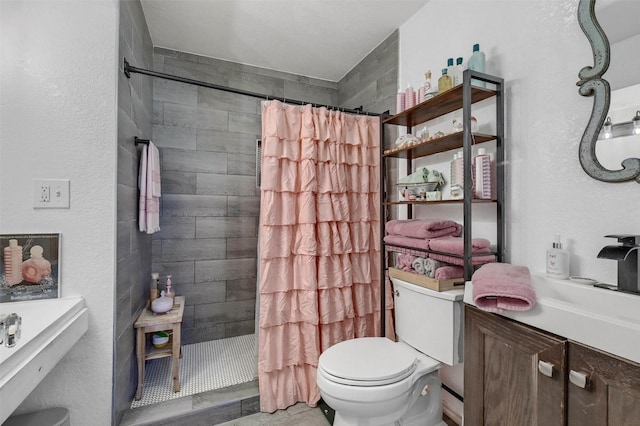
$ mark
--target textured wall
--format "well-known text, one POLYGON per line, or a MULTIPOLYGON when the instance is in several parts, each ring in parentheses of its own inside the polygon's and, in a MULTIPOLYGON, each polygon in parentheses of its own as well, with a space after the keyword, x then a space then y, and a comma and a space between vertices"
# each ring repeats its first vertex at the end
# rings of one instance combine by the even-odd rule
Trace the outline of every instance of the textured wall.
POLYGON ((473 43, 479 43, 487 58, 487 72, 504 77, 506 88, 506 177, 507 261, 528 266, 533 273, 545 273, 545 253, 556 233, 561 234, 566 247, 571 253, 571 275, 587 276, 610 283, 616 283, 616 262, 595 258, 601 247, 612 242, 603 235, 619 233, 640 234, 637 212, 640 207, 640 188, 633 182, 614 184, 596 181, 584 173, 578 161, 578 145, 591 111, 592 99, 579 96, 575 82, 580 68, 593 63, 589 44, 579 27, 576 16, 577 0, 505 2, 501 1, 459 2, 465 13, 456 15, 456 31, 447 31, 451 21, 429 19, 434 16, 444 16, 449 13, 449 1, 433 0, 400 28, 400 85, 420 81, 425 68, 437 69, 451 56, 464 56, 466 64, 473 43), (434 43, 445 31, 448 35, 446 44, 434 43), (428 50, 422 48, 424 39, 434 41, 428 50), (487 26, 487 22, 500 22, 498 26, 487 26))
MULTIPOLYGON (((616 283, 615 262, 595 258, 601 247, 610 243, 602 236, 613 233, 640 233, 637 211, 640 207, 640 189, 637 183, 609 184, 593 180, 584 173, 578 161, 578 145, 590 114, 592 100, 579 95, 576 87, 577 75, 582 67, 593 64, 589 44, 579 28, 576 17, 577 0, 539 1, 458 1, 455 8, 465 11, 454 15, 456 20, 432 18, 451 16, 451 1, 433 0, 400 28, 400 87, 419 83, 425 70, 430 68, 437 78, 449 57, 463 56, 466 65, 474 43, 479 43, 487 58, 487 72, 505 78, 506 133, 505 138, 506 160, 506 261, 528 266, 532 273, 545 273, 545 254, 557 232, 562 235, 565 246, 571 253, 571 274, 591 277, 611 283, 616 283), (447 34, 447 43, 438 43, 443 34, 447 34)), ((462 387, 462 369, 449 373, 455 390, 462 387)))
MULTIPOLYGON (((137 186, 138 170, 141 148, 134 145, 134 136, 149 139, 152 133, 152 78, 135 73, 129 79, 119 70, 118 75, 118 136, 117 191, 117 260, 116 303, 114 323, 116 338, 114 351, 115 361, 113 405, 117 424, 124 410, 129 407, 137 385, 137 364, 135 354, 135 334, 133 325, 147 301, 151 267, 152 240, 150 235, 138 231, 138 191, 137 186)), ((148 69, 153 68, 153 48, 142 7, 138 0, 120 1, 119 58, 126 57, 132 66, 148 69)))
MULTIPOLYGON (((259 191, 255 187, 255 144, 261 133, 260 99, 154 78, 153 97, 153 140, 160 147, 162 172, 161 231, 153 236, 153 270, 160 272, 164 284, 166 274, 171 274, 176 294, 186 296, 185 318, 183 324, 183 343, 191 343, 253 333, 255 328, 256 261, 259 206, 259 191)), ((254 92, 331 105, 337 102, 337 89, 335 83, 157 48, 154 57, 157 71, 254 92)))
POLYGON ((89 329, 85 335, 47 376, 16 411, 21 413, 57 406, 69 407, 73 425, 111 425, 111 406, 113 365, 116 208, 116 107, 118 55, 117 37, 118 3, 113 0, 48 2, 0 1, 0 137, 1 141, 0 174, 0 232, 61 232, 61 296, 81 296, 85 298, 89 314, 89 329), (34 178, 70 178, 70 209, 33 210, 31 197, 34 178))
MULTIPOLYGON (((398 66, 399 44, 399 32, 395 31, 378 46, 338 82, 338 97, 339 105, 348 108, 363 106, 364 111, 380 113, 387 111, 394 115, 395 111, 395 96, 398 90, 398 66)), ((397 165, 395 161, 387 161, 386 166, 387 184, 386 189, 388 193, 396 190, 397 174, 397 165)), ((397 130, 392 126, 385 126, 384 145, 387 148, 391 146, 397 137, 397 130)), ((388 207, 388 218, 397 218, 398 212, 396 207, 388 207)))

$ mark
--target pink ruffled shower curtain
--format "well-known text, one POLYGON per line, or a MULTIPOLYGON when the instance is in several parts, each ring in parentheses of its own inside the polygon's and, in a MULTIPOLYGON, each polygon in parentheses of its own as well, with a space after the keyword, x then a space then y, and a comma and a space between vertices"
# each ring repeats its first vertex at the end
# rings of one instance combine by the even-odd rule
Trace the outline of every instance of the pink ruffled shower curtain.
MULTIPOLYGON (((319 355, 330 346, 347 339, 380 335, 380 225, 379 221, 380 185, 380 122, 378 117, 357 116, 306 105, 300 107, 272 101, 262 103, 262 181, 261 185, 259 347, 258 367, 261 410, 267 412, 283 409, 300 401, 315 406, 320 397, 316 382, 316 372, 319 355)), ((391 311, 393 305, 387 282, 387 335, 392 334, 391 311)))

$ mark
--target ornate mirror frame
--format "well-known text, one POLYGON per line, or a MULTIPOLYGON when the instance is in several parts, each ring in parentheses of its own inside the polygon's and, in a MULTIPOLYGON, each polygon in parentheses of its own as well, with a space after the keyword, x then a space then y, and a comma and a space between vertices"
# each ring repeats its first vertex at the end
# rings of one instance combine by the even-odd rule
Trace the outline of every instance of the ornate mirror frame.
POLYGON ((635 179, 640 184, 640 158, 628 158, 622 161, 622 170, 610 170, 604 167, 598 160, 596 154, 596 145, 597 139, 610 107, 610 85, 602 76, 607 71, 610 61, 610 47, 609 42, 595 15, 595 0, 580 0, 577 15, 580 26, 590 43, 593 52, 594 66, 586 66, 580 70, 578 84, 580 96, 594 96, 593 106, 590 118, 581 140, 579 150, 579 159, 583 169, 590 177, 605 182, 623 182, 635 179))

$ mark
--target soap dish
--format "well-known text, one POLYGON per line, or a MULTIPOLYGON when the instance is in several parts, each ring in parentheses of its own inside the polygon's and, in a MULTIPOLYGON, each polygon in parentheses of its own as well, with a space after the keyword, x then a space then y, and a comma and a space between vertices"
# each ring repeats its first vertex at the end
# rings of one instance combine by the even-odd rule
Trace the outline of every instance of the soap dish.
POLYGON ((590 284, 592 285, 598 283, 598 281, 593 279, 584 277, 576 276, 570 276, 569 279, 574 282, 582 284, 590 284))

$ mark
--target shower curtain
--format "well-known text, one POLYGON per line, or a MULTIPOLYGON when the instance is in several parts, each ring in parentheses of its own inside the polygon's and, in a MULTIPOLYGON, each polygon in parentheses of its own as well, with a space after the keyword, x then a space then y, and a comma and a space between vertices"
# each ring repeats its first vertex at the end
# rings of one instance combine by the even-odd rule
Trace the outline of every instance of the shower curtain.
MULTIPOLYGON (((300 401, 315 406, 320 397, 316 382, 316 372, 319 355, 330 346, 347 339, 380 335, 380 150, 380 118, 348 114, 323 108, 287 105, 277 101, 266 101, 262 107, 262 168, 260 242, 260 280, 259 355, 258 368, 261 410, 267 412, 283 409, 300 401)), ((393 304, 387 287, 386 323, 389 331, 393 304)))

